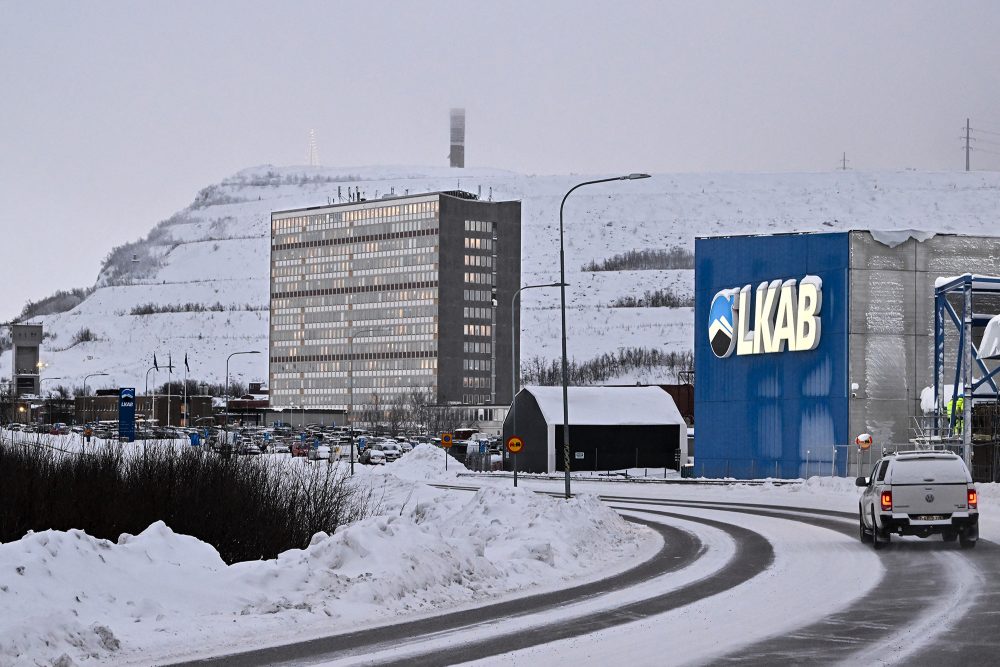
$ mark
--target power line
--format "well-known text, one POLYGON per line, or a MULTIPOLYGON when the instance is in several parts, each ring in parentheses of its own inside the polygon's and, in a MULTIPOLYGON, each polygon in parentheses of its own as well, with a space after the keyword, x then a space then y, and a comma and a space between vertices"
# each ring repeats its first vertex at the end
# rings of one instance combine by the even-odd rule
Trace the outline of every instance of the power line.
POLYGON ((992 145, 1000 146, 1000 141, 996 141, 992 140, 984 139, 973 136, 970 140, 977 143, 982 143, 992 145))
POLYGON ((977 147, 973 147, 971 150, 981 153, 985 153, 993 155, 1000 155, 1000 151, 994 151, 977 147))

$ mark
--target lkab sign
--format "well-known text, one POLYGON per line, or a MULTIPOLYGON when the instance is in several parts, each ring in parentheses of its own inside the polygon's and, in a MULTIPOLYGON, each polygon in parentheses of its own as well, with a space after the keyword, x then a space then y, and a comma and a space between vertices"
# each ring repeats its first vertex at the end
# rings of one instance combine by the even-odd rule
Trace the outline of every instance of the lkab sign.
POLYGON ((713 352, 718 358, 726 358, 734 353, 738 355, 809 351, 818 348, 821 336, 822 279, 809 275, 800 280, 777 280, 760 284, 752 293, 751 286, 721 290, 714 296, 710 310, 708 335, 713 352))

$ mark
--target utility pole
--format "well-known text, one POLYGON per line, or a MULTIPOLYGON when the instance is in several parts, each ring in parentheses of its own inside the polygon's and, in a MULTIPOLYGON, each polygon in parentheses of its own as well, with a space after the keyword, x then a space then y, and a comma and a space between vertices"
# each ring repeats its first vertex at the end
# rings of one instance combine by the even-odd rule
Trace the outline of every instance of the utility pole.
POLYGON ((965 138, 965 169, 967 172, 970 171, 970 120, 971 119, 967 118, 965 138))
POLYGON ((847 167, 846 152, 844 152, 842 156, 842 164, 841 169, 845 171, 846 171, 847 167))

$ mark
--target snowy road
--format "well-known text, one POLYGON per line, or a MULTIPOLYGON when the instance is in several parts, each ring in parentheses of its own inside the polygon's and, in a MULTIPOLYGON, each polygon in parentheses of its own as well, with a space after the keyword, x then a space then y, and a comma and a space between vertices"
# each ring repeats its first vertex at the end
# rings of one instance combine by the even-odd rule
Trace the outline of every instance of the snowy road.
POLYGON ((947 660, 990 662, 1000 645, 992 630, 1000 605, 1000 548, 984 540, 974 551, 960 551, 937 540, 905 539, 879 555, 857 539, 857 516, 848 511, 748 502, 725 502, 666 497, 674 490, 664 489, 639 496, 607 495, 603 499, 631 519, 653 526, 663 537, 664 547, 651 559, 630 570, 601 581, 456 613, 189 664, 438 665, 473 663, 482 665, 697 664, 711 663, 940 664, 947 660))

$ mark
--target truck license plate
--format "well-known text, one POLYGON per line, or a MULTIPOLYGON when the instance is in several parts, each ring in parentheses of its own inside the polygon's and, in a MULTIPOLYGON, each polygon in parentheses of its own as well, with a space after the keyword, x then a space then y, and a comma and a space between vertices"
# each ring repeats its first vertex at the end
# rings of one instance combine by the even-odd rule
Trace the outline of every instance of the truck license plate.
POLYGON ((945 515, 917 515, 913 517, 915 520, 924 521, 939 521, 944 520, 948 517, 945 515))

